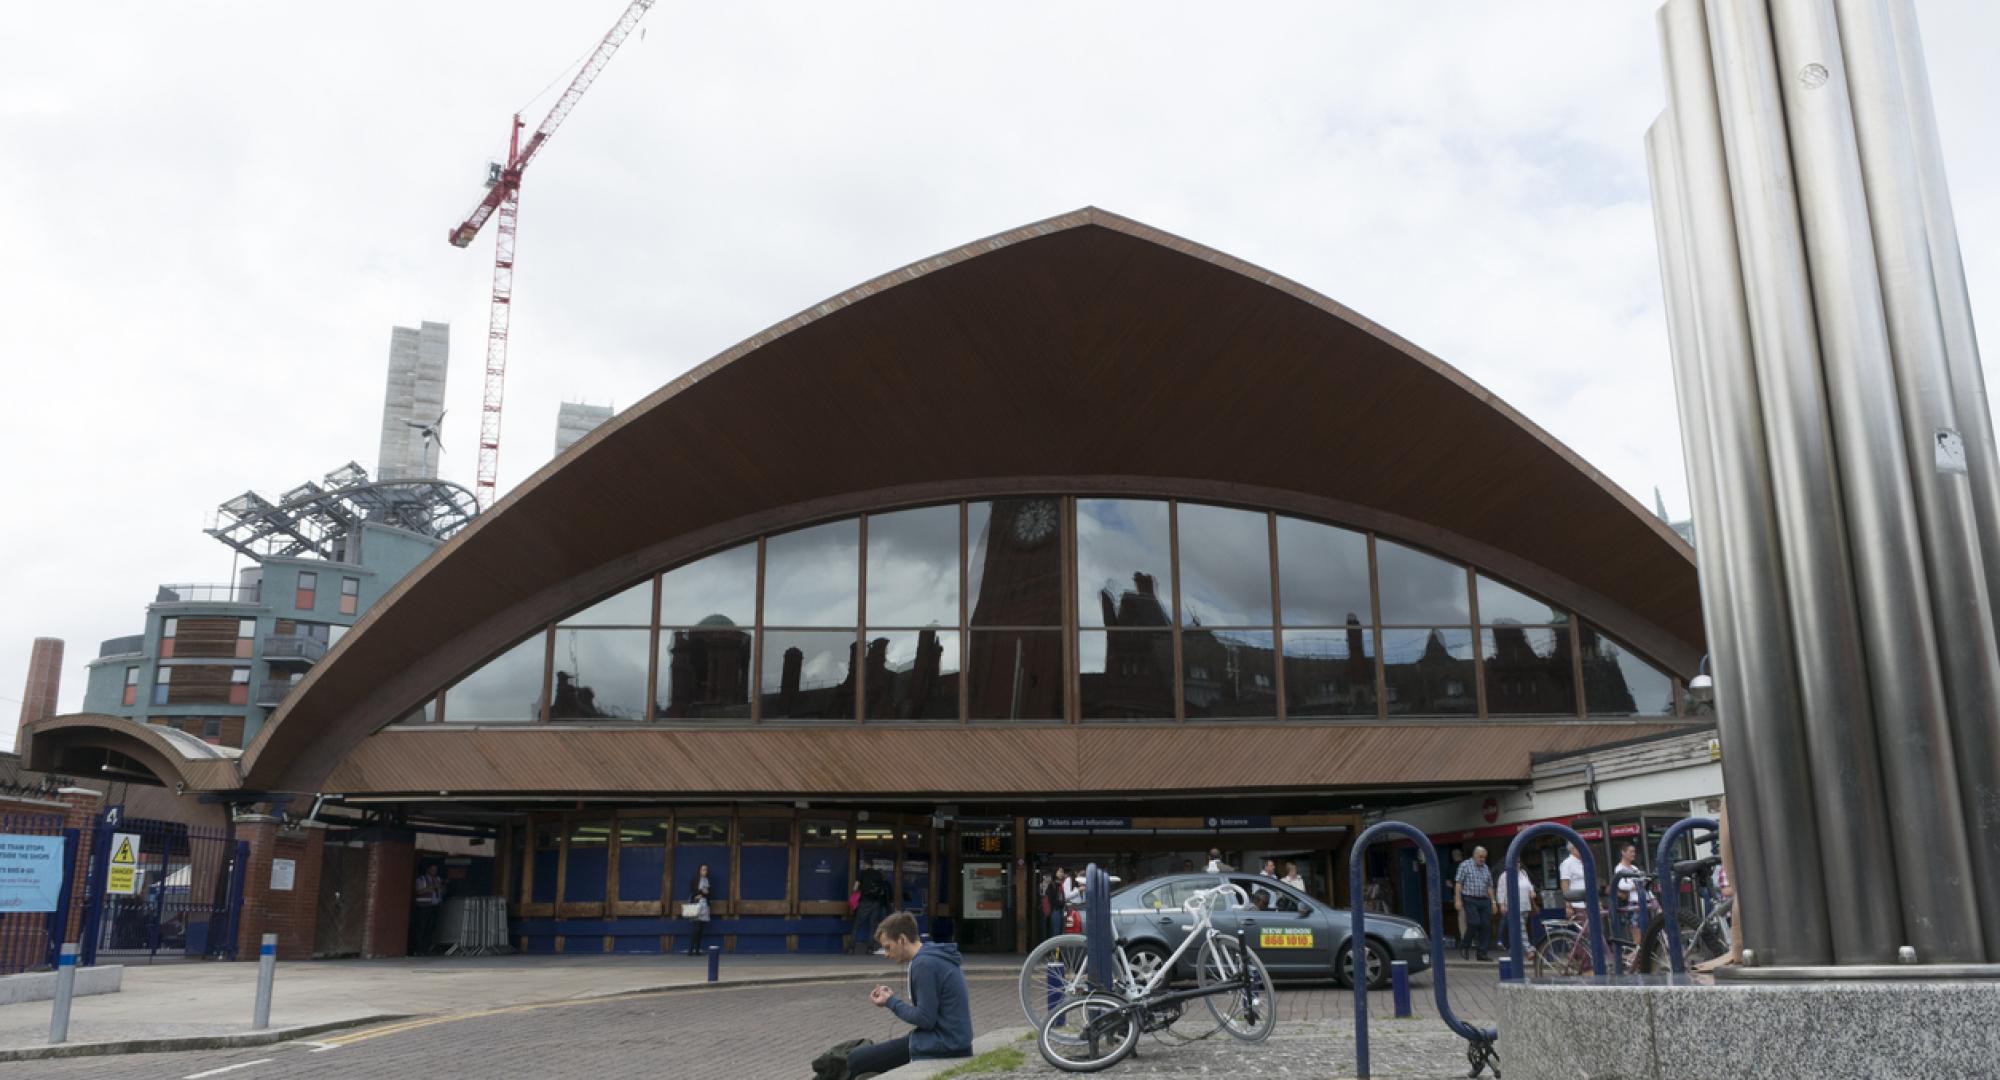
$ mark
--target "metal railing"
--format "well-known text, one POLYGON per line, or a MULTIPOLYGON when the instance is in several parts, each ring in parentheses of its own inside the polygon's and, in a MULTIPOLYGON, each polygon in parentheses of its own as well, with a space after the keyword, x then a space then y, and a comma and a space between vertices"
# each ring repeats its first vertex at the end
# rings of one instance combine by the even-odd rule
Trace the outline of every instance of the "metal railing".
POLYGON ((266 661, 277 660, 299 660, 309 663, 315 663, 324 657, 329 647, 326 641, 305 635, 290 635, 272 634, 263 639, 263 657, 266 661))
POLYGON ((265 707, 274 707, 282 703, 297 684, 288 680, 264 680, 259 682, 253 704, 265 707))
POLYGON ((230 603, 255 604, 260 602, 260 585, 243 586, 228 584, 163 584, 158 587, 154 603, 230 603))
POLYGON ((1720 849, 1720 826, 1716 819, 1704 817, 1689 817, 1670 826, 1662 837, 1654 864, 1659 876, 1662 909, 1671 970, 1674 975, 1685 975, 1685 959, 1678 916, 1679 900, 1679 884, 1671 856, 1673 847, 1683 833, 1695 828, 1705 828, 1716 835, 1718 853, 1720 849))
MULTIPOLYGON (((1543 822, 1531 826, 1517 834, 1507 851, 1503 866, 1507 888, 1513 888, 1520 872, 1520 860, 1530 841, 1541 836, 1553 834, 1563 836, 1578 851, 1585 882, 1597 882, 1595 859, 1590 847, 1574 829, 1556 822, 1543 822)), ((1587 931, 1586 938, 1593 965, 1593 974, 1600 975, 1606 971, 1606 942, 1601 905, 1593 893, 1586 902, 1587 931)), ((1528 935, 1524 931, 1510 934, 1510 956, 1514 977, 1523 978, 1525 958, 1524 941, 1528 935)), ((1566 908, 1570 901, 1566 895, 1564 901, 1566 908)))

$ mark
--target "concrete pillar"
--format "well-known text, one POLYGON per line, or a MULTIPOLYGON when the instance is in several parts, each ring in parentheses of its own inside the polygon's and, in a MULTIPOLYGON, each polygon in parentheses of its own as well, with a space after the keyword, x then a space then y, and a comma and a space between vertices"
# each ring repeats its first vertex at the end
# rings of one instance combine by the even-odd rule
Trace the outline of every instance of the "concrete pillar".
POLYGON ((317 922, 319 881, 324 855, 324 831, 315 824, 283 829, 278 818, 261 814, 247 814, 236 817, 236 836, 248 845, 241 918, 237 930, 237 959, 254 962, 263 933, 278 933, 278 953, 280 960, 293 961, 312 958, 317 922), (290 860, 293 865, 291 888, 273 888, 273 866, 275 860, 290 860))

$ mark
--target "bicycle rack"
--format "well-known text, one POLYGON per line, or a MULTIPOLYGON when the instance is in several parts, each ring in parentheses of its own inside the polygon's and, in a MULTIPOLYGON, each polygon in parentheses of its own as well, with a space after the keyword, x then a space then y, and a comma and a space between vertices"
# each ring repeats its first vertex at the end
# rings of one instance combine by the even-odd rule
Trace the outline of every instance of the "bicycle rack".
POLYGON ((1677 822, 1668 828, 1662 837, 1654 864, 1662 881, 1661 900, 1665 930, 1669 947, 1671 971, 1676 975, 1686 974, 1678 916, 1679 884, 1670 856, 1674 844, 1684 832, 1696 828, 1705 828, 1717 834, 1718 848, 1720 827, 1716 819, 1704 817, 1690 817, 1677 822))
MULTIPOLYGON (((1555 834, 1565 837, 1579 853, 1586 881, 1593 883, 1597 880, 1594 856, 1589 846, 1575 830, 1557 822, 1543 822, 1531 826, 1517 834, 1507 850, 1503 866, 1506 881, 1512 884, 1520 873, 1520 858, 1529 842, 1540 836, 1555 834)), ((1593 894, 1586 903, 1587 923, 1586 937, 1593 963, 1593 973, 1600 978, 1606 971, 1606 940, 1603 927, 1601 906, 1593 894)), ((1524 933, 1514 933, 1509 943, 1510 957, 1516 977, 1521 977, 1525 970, 1524 933)))
POLYGON ((1085 870, 1084 932, 1086 939, 1086 961, 1090 982, 1102 989, 1115 992, 1118 988, 1112 984, 1114 938, 1109 897, 1109 876, 1092 862, 1085 870))
MULTIPOLYGON (((1414 841, 1422 852, 1426 868, 1428 908, 1433 931, 1442 931, 1442 886, 1437 854, 1429 838, 1415 827, 1400 821, 1383 821, 1367 829, 1356 839, 1350 855, 1350 897, 1359 898, 1364 894, 1364 854, 1378 836, 1395 833, 1414 841)), ((1493 1067, 1495 1080, 1501 1075, 1495 1044, 1499 1036, 1498 1030, 1477 1028, 1457 1018, 1448 1001, 1445 953, 1441 933, 1431 933, 1433 988, 1440 1016, 1454 1033, 1467 1040, 1471 1077, 1478 1077, 1489 1064, 1493 1067)), ((1370 1078, 1368 1031, 1368 980, 1366 966, 1365 911, 1358 903, 1352 905, 1352 923, 1349 945, 1354 971, 1352 980, 1355 1001, 1357 1073, 1362 1080, 1370 1078)), ((1520 955, 1517 946, 1515 961, 1518 970, 1520 955)))

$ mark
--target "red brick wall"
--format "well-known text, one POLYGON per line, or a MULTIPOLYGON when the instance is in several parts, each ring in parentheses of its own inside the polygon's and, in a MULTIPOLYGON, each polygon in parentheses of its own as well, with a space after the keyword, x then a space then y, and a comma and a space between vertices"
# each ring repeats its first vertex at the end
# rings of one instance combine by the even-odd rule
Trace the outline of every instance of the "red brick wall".
POLYGON ((412 837, 377 837, 368 843, 365 926, 362 953, 363 957, 385 957, 402 956, 407 952, 410 915, 416 871, 415 851, 412 837))
POLYGON ((280 835, 276 820, 259 816, 238 820, 237 836, 248 843, 249 853, 237 952, 238 959, 255 961, 263 933, 278 933, 278 958, 287 961, 311 959, 315 939, 320 877, 323 859, 324 835, 321 829, 307 826, 301 834, 280 835), (289 859, 295 862, 295 881, 291 891, 274 891, 270 889, 273 859, 289 859))

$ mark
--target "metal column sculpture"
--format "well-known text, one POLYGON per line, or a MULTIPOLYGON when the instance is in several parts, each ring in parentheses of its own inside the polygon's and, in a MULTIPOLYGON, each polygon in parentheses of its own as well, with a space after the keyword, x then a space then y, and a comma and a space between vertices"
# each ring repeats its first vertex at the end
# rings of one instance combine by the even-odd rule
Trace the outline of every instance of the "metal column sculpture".
POLYGON ((1647 138, 1682 426, 1700 541, 1703 591, 1746 942, 1760 964, 1802 968, 1889 963, 1908 945, 1923 964, 2000 962, 2000 919, 2000 689, 2000 641, 1989 574, 2000 572, 2000 463, 1986 402, 1910 0, 1668 0, 1660 14, 1670 107, 1647 138))

